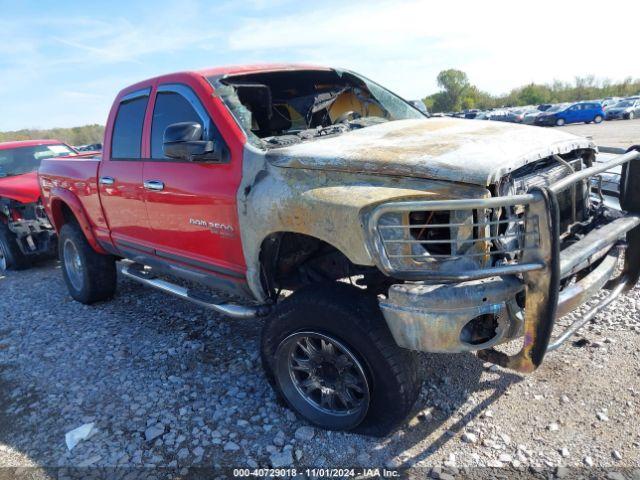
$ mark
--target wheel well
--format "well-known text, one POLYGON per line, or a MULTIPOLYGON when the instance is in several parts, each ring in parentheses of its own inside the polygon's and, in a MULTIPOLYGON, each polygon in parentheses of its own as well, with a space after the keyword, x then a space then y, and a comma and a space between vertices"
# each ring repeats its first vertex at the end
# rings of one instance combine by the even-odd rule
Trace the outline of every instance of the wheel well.
POLYGON ((342 252, 332 245, 314 237, 302 234, 289 232, 279 232, 270 235, 263 240, 260 251, 260 261, 262 286, 270 298, 276 299, 280 290, 284 289, 294 291, 306 285, 314 283, 324 283, 347 279, 361 287, 377 291, 381 284, 388 284, 389 280, 375 267, 357 265, 351 262, 342 252))
POLYGON ((61 229, 64 224, 71 223, 79 223, 75 215, 69 206, 65 202, 61 200, 57 200, 52 203, 51 209, 53 218, 51 219, 55 226, 58 231, 61 229))

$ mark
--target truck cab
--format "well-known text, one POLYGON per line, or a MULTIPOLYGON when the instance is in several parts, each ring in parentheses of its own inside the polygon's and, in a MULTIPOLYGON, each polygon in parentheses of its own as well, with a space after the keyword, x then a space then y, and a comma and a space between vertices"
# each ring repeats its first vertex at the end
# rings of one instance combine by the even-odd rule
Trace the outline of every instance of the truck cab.
POLYGON ((604 287, 609 293, 588 311, 585 322, 637 282, 639 271, 640 180, 636 149, 596 164, 597 147, 589 140, 551 129, 450 118, 427 118, 406 100, 363 76, 347 70, 301 65, 252 65, 164 75, 130 86, 117 95, 107 122, 102 156, 42 162, 39 173, 46 212, 60 235, 59 250, 64 278, 72 298, 84 303, 108 300, 115 294, 118 268, 123 276, 236 319, 264 318, 261 353, 266 376, 280 397, 300 416, 324 428, 382 435, 397 427, 409 414, 422 385, 417 352, 450 353, 476 351, 481 358, 526 374, 534 371, 546 356, 583 324, 579 322, 553 339, 554 320, 578 307, 604 287), (615 166, 622 166, 618 209, 605 205, 595 177, 615 166), (493 348, 510 341, 521 341, 520 352, 510 356, 493 348))

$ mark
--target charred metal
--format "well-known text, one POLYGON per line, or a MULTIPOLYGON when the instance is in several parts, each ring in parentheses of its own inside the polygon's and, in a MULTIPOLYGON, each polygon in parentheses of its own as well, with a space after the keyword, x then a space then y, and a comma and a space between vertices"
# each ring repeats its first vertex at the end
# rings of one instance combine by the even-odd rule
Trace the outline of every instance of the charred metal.
POLYGON ((260 253, 263 287, 273 301, 277 301, 279 290, 296 290, 306 285, 317 283, 323 283, 341 280, 350 281, 373 292, 383 293, 394 282, 373 267, 355 265, 342 253, 332 245, 307 235, 292 233, 277 233, 271 235, 263 241, 260 253))

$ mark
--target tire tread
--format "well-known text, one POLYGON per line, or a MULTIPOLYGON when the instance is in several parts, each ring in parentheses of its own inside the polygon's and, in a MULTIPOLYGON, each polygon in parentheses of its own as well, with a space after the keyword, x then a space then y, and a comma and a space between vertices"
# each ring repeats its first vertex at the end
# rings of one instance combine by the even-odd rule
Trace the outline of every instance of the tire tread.
POLYGON ((68 279, 64 265, 62 269, 65 282, 72 297, 83 304, 88 304, 111 299, 115 293, 117 282, 117 275, 114 256, 104 255, 95 251, 88 242, 78 223, 71 222, 64 224, 60 232, 59 251, 60 260, 64 263, 63 248, 66 240, 71 238, 83 260, 86 273, 85 283, 81 291, 76 291, 68 279))
MULTIPOLYGON (((354 429, 355 432, 376 436, 386 435, 395 428, 409 415, 421 389, 418 361, 416 353, 398 346, 393 338, 379 309, 376 298, 366 294, 363 290, 343 283, 329 283, 312 285, 302 288, 276 306, 275 310, 265 323, 261 344, 261 357, 266 376, 282 402, 287 403, 278 389, 273 370, 274 359, 273 354, 283 336, 294 332, 290 330, 283 334, 283 329, 290 329, 292 316, 295 321, 302 319, 299 323, 304 324, 305 315, 300 316, 300 312, 321 311, 326 316, 336 315, 347 316, 354 323, 349 331, 332 332, 353 348, 349 339, 354 330, 359 334, 364 334, 387 367, 383 380, 373 372, 369 371, 370 375, 374 377, 372 396, 372 406, 374 401, 373 396, 382 394, 375 389, 381 388, 378 383, 383 381, 387 385, 395 385, 396 392, 381 392, 394 400, 376 412, 369 412, 361 424, 354 429)), ((355 351, 362 357, 362 352, 355 351)))

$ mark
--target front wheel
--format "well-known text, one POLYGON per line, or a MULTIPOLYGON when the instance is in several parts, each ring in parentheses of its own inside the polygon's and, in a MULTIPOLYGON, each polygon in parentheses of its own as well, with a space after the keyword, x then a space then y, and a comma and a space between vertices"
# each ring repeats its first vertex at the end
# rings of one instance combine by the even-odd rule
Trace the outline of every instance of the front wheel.
POLYGON ((0 271, 15 270, 20 270, 25 268, 30 264, 27 258, 20 249, 15 236, 4 223, 0 223, 0 271))
POLYGON ((361 290, 345 284, 310 285, 294 293, 278 305, 263 329, 261 348, 264 369, 277 394, 297 413, 308 421, 322 428, 333 430, 353 430, 359 433, 379 436, 387 434, 395 428, 409 415, 420 391, 417 357, 415 353, 397 346, 381 314, 375 297, 368 296, 361 290))
POLYGON ((634 112, 629 112, 628 116, 627 114, 627 119, 632 120, 636 117, 635 116, 634 112))
POLYGON ((565 124, 565 120, 562 118, 558 118, 555 123, 556 126, 564 126, 565 124))
POLYGON ((67 223, 61 228, 59 242, 59 257, 62 263, 63 276, 69 292, 74 299, 84 304, 90 304, 111 298, 115 292, 117 277, 114 257, 100 254, 91 247, 80 227, 74 223, 67 223))
POLYGON ((600 115, 596 115, 594 118, 594 123, 598 124, 602 122, 603 121, 603 117, 600 115))

